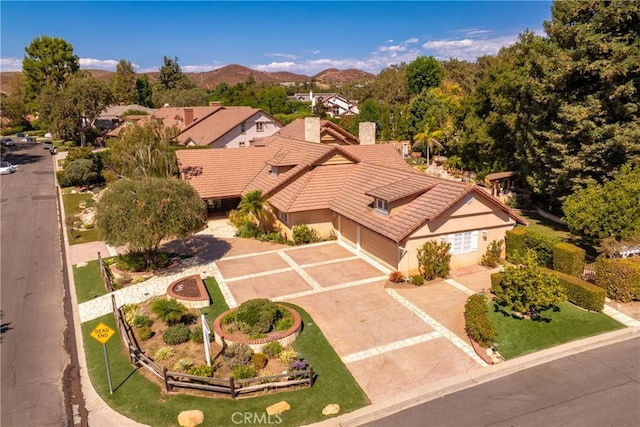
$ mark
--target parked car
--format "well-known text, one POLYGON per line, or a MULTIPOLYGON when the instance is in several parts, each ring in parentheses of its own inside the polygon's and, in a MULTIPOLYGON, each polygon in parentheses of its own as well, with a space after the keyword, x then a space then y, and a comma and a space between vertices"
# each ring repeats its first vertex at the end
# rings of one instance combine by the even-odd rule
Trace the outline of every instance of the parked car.
POLYGON ((53 147, 53 146, 52 142, 44 142, 43 144, 43 148, 47 150, 51 150, 53 147))
POLYGON ((11 139, 13 138, 6 138, 2 139, 2 145, 7 146, 15 146, 15 142, 11 139))
POLYGON ((0 164, 0 174, 4 175, 6 174, 10 174, 14 172, 18 169, 18 165, 12 165, 10 162, 6 161, 1 161, 0 164))

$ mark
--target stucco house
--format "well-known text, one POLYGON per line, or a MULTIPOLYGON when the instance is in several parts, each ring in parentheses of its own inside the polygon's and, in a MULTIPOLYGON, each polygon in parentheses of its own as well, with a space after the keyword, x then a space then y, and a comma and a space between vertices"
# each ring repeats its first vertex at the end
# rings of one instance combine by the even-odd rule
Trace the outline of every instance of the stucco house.
POLYGON ((352 101, 341 95, 336 93, 317 93, 309 92, 308 94, 304 93, 297 93, 289 97, 289 99, 301 102, 310 102, 313 109, 317 103, 322 103, 328 115, 333 118, 346 116, 357 115, 359 114, 359 109, 356 101, 352 101))
POLYGON ((338 125, 328 120, 321 120, 318 118, 310 117, 305 119, 297 119, 280 129, 270 137, 262 138, 254 140, 251 145, 256 146, 265 146, 282 137, 290 139, 294 139, 303 141, 316 142, 327 145, 342 145, 371 144, 375 144, 375 123, 370 123, 360 128, 359 134, 360 139, 338 125), (319 136, 318 140, 315 139, 319 136))
MULTIPOLYGON (((165 127, 177 127, 180 132, 177 138, 178 145, 217 148, 236 148, 249 147, 253 140, 271 135, 285 125, 262 110, 250 107, 226 107, 214 103, 208 106, 178 107, 166 106, 155 111, 151 116, 139 118, 138 122, 142 123, 147 120, 160 120, 165 127)), ((113 136, 117 136, 121 128, 131 123, 126 123, 112 131, 113 136)))
MULTIPOLYGON (((290 238, 294 225, 305 224, 314 228, 322 235, 331 235, 378 260, 389 267, 409 274, 417 271, 417 249, 428 240, 445 241, 451 244, 452 268, 478 263, 491 241, 503 239, 507 230, 524 221, 506 206, 477 186, 435 178, 416 171, 410 168, 391 144, 326 145, 318 142, 320 138, 317 134, 311 141, 279 136, 266 146, 235 150, 177 150, 177 157, 182 178, 188 181, 209 205, 224 210, 235 207, 243 194, 260 189, 268 201, 269 217, 273 227, 290 238)), ((310 126, 306 131, 311 132, 318 127, 310 126)))

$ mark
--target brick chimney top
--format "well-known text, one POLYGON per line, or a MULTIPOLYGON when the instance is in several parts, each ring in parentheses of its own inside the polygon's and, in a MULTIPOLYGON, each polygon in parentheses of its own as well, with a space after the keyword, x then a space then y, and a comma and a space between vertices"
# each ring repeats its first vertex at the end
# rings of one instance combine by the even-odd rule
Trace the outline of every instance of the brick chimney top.
POLYGON ((209 106, 221 106, 221 103, 218 101, 210 101, 209 104, 209 106))
POLYGON ((320 132, 321 122, 319 117, 306 117, 304 120, 304 136, 306 141, 310 142, 321 143, 320 132))
POLYGON ((183 113, 183 123, 184 127, 186 127, 193 123, 194 119, 194 112, 193 108, 184 108, 183 113))
POLYGON ((376 142, 376 124, 373 122, 360 122, 359 125, 359 135, 360 145, 374 145, 376 142))

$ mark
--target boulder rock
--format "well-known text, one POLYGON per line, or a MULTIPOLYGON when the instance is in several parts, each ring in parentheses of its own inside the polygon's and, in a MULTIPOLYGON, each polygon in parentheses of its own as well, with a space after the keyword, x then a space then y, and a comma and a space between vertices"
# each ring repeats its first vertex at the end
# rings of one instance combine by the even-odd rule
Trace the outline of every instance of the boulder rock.
POLYGON ((203 423, 204 421, 204 413, 200 410, 188 410, 186 411, 182 411, 178 416, 178 422, 180 426, 185 427, 194 427, 203 423))
POLYGON ((274 415, 279 414, 290 409, 290 405, 285 401, 280 401, 266 408, 266 412, 270 415, 274 415))
POLYGON ((340 405, 338 404, 329 404, 322 409, 322 414, 326 416, 330 415, 334 415, 340 412, 340 405))
POLYGON ((89 264, 86 262, 79 262, 81 263, 78 263, 77 262, 76 267, 80 268, 81 267, 85 267, 89 264))

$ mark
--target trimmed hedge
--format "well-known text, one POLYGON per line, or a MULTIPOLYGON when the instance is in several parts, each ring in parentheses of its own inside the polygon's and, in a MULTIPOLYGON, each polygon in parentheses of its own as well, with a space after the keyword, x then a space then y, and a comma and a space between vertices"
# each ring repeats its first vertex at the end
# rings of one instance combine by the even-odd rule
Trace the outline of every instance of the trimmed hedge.
POLYGON ((498 272, 499 273, 495 273, 491 274, 490 278, 491 280, 491 286, 492 292, 496 286, 500 285, 502 279, 502 273, 498 272))
POLYGON ((523 227, 517 227, 513 229, 506 231, 505 237, 506 249, 506 259, 512 262, 518 258, 523 256, 526 251, 525 236, 527 232, 527 228, 523 227))
POLYGON ((553 248, 559 241, 559 239, 534 231, 527 229, 524 239, 526 248, 534 250, 537 256, 538 265, 550 268, 553 268, 553 248))
POLYGON ((614 258, 606 258, 601 256, 596 259, 595 267, 596 277, 596 286, 604 289, 608 297, 623 302, 628 302, 632 300, 640 300, 640 259, 636 258, 628 258, 624 259, 614 258))
POLYGON ((561 272, 543 268, 546 273, 555 275, 559 283, 563 288, 565 294, 570 302, 578 306, 587 310, 601 312, 604 306, 606 296, 606 292, 601 288, 581 279, 561 272))
POLYGON ((467 332, 471 338, 485 348, 491 347, 495 336, 495 328, 489 317, 487 299, 485 295, 475 294, 469 297, 465 305, 465 327, 467 332))
POLYGON ((582 249, 572 244, 564 242, 560 242, 553 246, 553 269, 556 271, 580 278, 584 270, 585 258, 585 251, 582 249))

